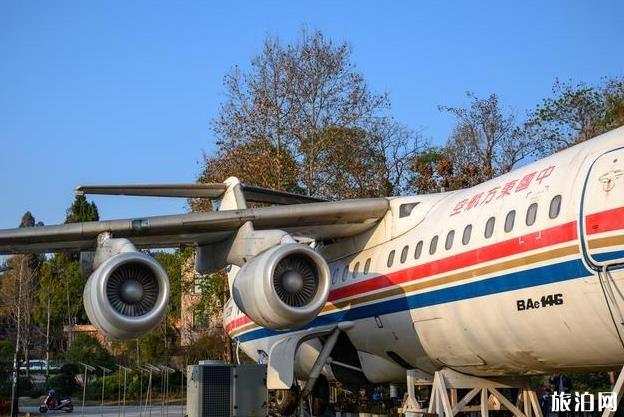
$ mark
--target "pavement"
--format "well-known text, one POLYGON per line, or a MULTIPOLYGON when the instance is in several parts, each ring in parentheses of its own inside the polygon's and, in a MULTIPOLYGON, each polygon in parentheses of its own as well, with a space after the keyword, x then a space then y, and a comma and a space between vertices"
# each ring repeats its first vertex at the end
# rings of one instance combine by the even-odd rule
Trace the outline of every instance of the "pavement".
MULTIPOLYGON (((171 405, 163 407, 159 405, 153 405, 147 408, 136 405, 129 405, 125 407, 111 406, 85 406, 83 411, 80 404, 74 404, 74 412, 69 414, 76 417, 160 417, 182 417, 186 411, 186 407, 179 405, 171 405)), ((39 406, 20 406, 20 413, 29 413, 33 415, 44 415, 39 412, 39 406)), ((48 411, 45 415, 56 416, 62 416, 68 414, 61 411, 48 411)))

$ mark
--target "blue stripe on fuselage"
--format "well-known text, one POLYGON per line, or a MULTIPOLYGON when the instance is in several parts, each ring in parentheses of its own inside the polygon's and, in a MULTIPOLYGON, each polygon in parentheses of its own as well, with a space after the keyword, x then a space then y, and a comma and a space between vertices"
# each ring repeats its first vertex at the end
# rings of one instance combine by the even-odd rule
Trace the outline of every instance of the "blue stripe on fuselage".
POLYGON ((604 262, 610 260, 624 258, 624 251, 616 251, 614 252, 593 254, 589 255, 596 261, 599 262, 604 262))
POLYGON ((373 304, 346 309, 320 316, 304 327, 299 329, 287 331, 276 331, 264 328, 256 329, 236 337, 241 343, 253 340, 343 321, 350 321, 451 302, 463 300, 542 285, 584 277, 591 275, 579 258, 569 261, 511 273, 464 284, 454 286, 377 302, 373 304))

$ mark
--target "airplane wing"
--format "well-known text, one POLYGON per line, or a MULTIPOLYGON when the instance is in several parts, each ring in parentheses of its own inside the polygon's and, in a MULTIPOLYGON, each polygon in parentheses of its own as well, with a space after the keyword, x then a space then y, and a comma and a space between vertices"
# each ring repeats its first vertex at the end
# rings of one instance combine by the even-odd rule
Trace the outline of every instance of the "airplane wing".
MULTIPOLYGON (((247 221, 251 221, 256 230, 279 229, 287 231, 294 237, 322 240, 352 236, 370 229, 389 210, 389 201, 384 198, 367 199, 330 202, 318 202, 266 207, 138 218, 0 230, 0 254, 10 254, 78 250, 85 251, 95 249, 97 236, 107 231, 117 238, 129 238, 138 248, 161 248, 187 246, 201 246, 220 241, 229 237, 247 221)), ((127 186, 117 189, 110 186, 98 191, 108 191, 112 194, 140 195, 154 195, 172 193, 167 187, 134 189, 137 194, 130 194, 127 186)), ((275 192, 279 196, 286 198, 285 193, 275 192)), ((175 193, 182 193, 180 186, 175 193)), ((250 188, 250 193, 259 191, 250 188)))

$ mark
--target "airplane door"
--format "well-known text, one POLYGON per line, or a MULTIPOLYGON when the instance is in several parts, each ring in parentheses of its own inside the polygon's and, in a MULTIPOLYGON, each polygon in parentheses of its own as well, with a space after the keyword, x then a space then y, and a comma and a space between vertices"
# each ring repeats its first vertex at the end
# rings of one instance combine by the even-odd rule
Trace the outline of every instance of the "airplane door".
POLYGON ((624 148, 607 152, 598 157, 591 165, 585 181, 582 197, 580 220, 580 232, 583 237, 582 244, 583 253, 587 262, 597 269, 606 265, 613 266, 624 263, 624 148))
POLYGON ((624 348, 624 274, 611 272, 624 266, 624 148, 619 148, 602 154, 592 163, 587 174, 582 192, 579 222, 583 255, 587 263, 596 270, 604 298, 607 303, 611 317, 621 343, 624 348))

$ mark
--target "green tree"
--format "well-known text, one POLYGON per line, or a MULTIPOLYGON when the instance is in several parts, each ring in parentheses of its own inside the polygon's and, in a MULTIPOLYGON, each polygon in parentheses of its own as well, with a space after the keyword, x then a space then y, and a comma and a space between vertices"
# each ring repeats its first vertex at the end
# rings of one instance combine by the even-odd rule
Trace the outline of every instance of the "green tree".
POLYGON ((97 207, 94 202, 89 202, 84 195, 76 195, 72 205, 67 209, 65 222, 66 224, 71 223, 98 221, 99 219, 99 215, 97 207))
POLYGON ((63 253, 59 253, 50 258, 41 268, 41 277, 38 295, 38 302, 35 312, 35 318, 40 326, 45 326, 47 319, 48 296, 50 300, 50 322, 53 333, 62 336, 62 325, 74 322, 81 323, 88 323, 88 319, 84 310, 82 297, 87 278, 83 277, 80 272, 78 263, 63 253))
POLYGON ((624 80, 620 78, 603 79, 599 85, 592 85, 582 82, 578 83, 555 81, 552 90, 552 97, 545 98, 531 113, 527 126, 533 136, 539 139, 541 144, 540 151, 541 155, 546 155, 590 139, 615 128, 624 125, 624 80))
POLYGON ((105 349, 95 337, 84 334, 78 334, 75 338, 65 355, 66 360, 73 363, 86 363, 93 366, 102 366, 111 369, 115 366, 115 361, 111 354, 105 349))
POLYGON ((140 359, 142 363, 165 363, 168 355, 164 341, 164 335, 161 327, 160 327, 151 331, 139 338, 140 359))
MULTIPOLYGON (((44 328, 47 323, 48 304, 50 308, 50 323, 51 345, 60 350, 64 338, 63 325, 71 325, 79 323, 88 323, 88 318, 84 309, 82 296, 84 287, 88 278, 81 275, 79 264, 79 253, 65 252, 55 254, 44 263, 41 268, 41 276, 35 311, 35 319, 40 326, 44 328)), ((67 209, 65 223, 84 222, 100 220, 96 204, 88 201, 83 195, 77 195, 69 208, 67 209)))
POLYGON ((181 310, 182 282, 182 269, 185 261, 189 255, 188 250, 177 249, 173 252, 166 252, 162 251, 150 253, 164 268, 169 278, 170 288, 170 295, 168 307, 168 318, 176 320, 180 318, 181 310))

